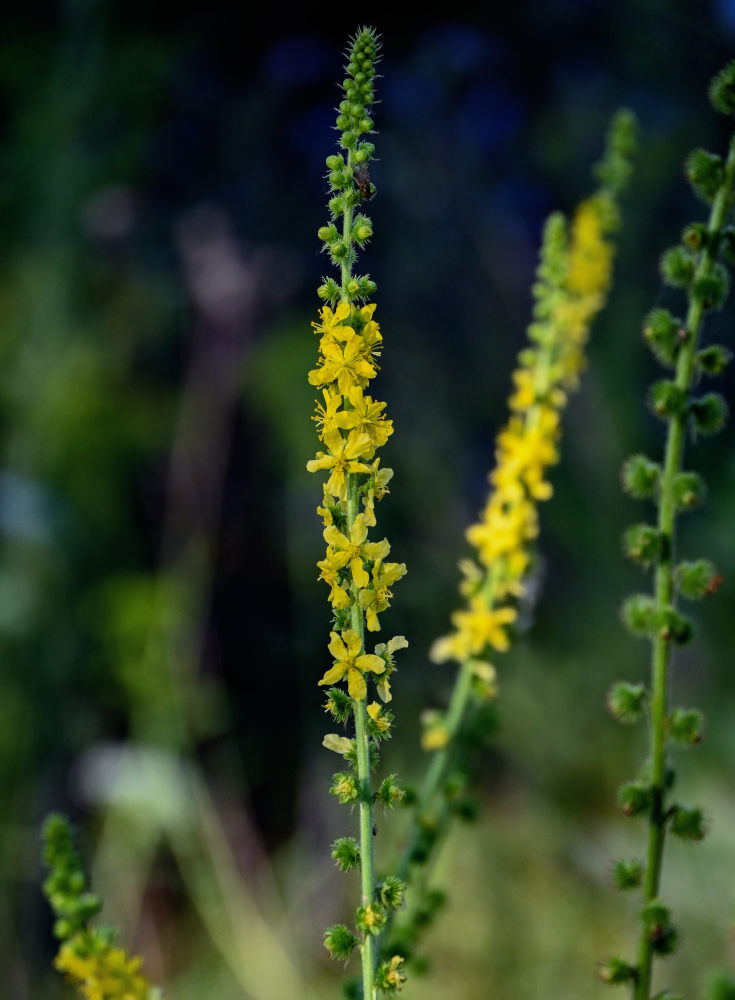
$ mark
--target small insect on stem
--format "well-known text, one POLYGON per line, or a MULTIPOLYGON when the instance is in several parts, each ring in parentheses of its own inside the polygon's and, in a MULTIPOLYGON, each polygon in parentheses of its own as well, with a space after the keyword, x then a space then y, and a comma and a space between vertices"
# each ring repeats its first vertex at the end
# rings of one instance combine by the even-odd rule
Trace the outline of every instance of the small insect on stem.
POLYGON ((353 178, 356 185, 360 192, 363 199, 368 200, 374 196, 375 189, 370 180, 369 169, 367 164, 359 164, 354 169, 353 178))

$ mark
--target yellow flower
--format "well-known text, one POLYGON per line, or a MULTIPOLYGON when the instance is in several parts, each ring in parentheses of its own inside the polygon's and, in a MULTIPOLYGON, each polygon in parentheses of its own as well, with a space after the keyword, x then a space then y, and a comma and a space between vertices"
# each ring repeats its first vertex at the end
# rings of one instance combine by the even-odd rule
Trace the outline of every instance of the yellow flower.
POLYGON ((389 493, 388 485, 394 474, 392 468, 379 468, 381 458, 376 458, 371 466, 371 476, 368 482, 363 502, 365 507, 366 524, 371 527, 375 526, 376 522, 374 510, 374 500, 380 500, 389 493))
POLYGON ((384 703, 389 703, 392 699, 392 695, 390 689, 389 678, 395 670, 395 666, 393 660, 393 655, 395 651, 408 647, 408 642, 404 636, 400 635, 392 638, 386 643, 380 643, 375 648, 375 653, 383 659, 386 664, 386 671, 380 676, 376 682, 376 687, 379 696, 384 703))
POLYGON ((356 701, 366 698, 367 688, 363 672, 370 671, 379 674, 385 672, 386 664, 382 658, 373 654, 359 653, 363 645, 356 630, 350 629, 342 633, 342 638, 334 630, 330 634, 330 642, 328 647, 335 660, 333 667, 326 671, 318 685, 330 685, 338 682, 347 674, 349 695, 356 701))
POLYGON ((406 566, 402 563, 382 563, 382 557, 376 559, 372 572, 372 585, 364 584, 365 589, 361 589, 359 597, 360 605, 365 612, 368 631, 377 631, 380 627, 378 616, 390 606, 390 600, 393 595, 390 586, 406 574, 406 566))
MULTIPOLYGON (((324 406, 317 401, 315 414, 311 419, 315 421, 320 439, 324 440, 323 433, 335 430, 341 426, 347 426, 339 420, 348 411, 338 411, 342 403, 343 398, 341 394, 330 389, 323 388, 324 406)), ((355 426, 354 421, 351 426, 355 426)))
POLYGON ((324 580, 330 587, 329 601, 335 608, 347 608, 350 603, 350 597, 339 578, 339 572, 345 564, 338 559, 335 560, 335 551, 328 546, 325 559, 317 562, 317 566, 321 571, 318 579, 324 580))
POLYGON ((403 957, 396 955, 391 958, 386 974, 386 980, 389 985, 398 991, 401 991, 403 985, 406 981, 406 975, 401 968, 405 961, 403 957))
POLYGON ((385 716, 381 714, 382 710, 381 705, 377 702, 373 702, 367 706, 367 713, 377 728, 378 732, 383 733, 390 729, 390 721, 385 716))
POLYGON ((353 409, 340 411, 336 418, 336 425, 345 428, 355 428, 358 432, 368 434, 372 445, 376 447, 382 447, 393 432, 393 421, 385 418, 382 413, 387 404, 375 401, 369 396, 364 396, 361 386, 354 386, 348 393, 348 397, 353 409))
POLYGON ((326 493, 343 500, 346 499, 347 488, 346 483, 346 474, 352 472, 370 473, 371 467, 357 460, 370 450, 370 440, 367 434, 359 434, 353 430, 345 439, 338 430, 324 432, 324 442, 329 449, 329 453, 318 452, 316 458, 307 462, 307 470, 313 472, 324 469, 333 469, 330 477, 324 488, 326 493))
POLYGON ((346 395, 351 387, 360 384, 360 378, 372 379, 376 373, 374 365, 363 356, 364 343, 361 337, 351 332, 342 344, 330 336, 323 336, 319 347, 323 356, 321 366, 308 372, 308 383, 319 387, 336 381, 342 396, 346 395))
POLYGON ((330 556, 331 565, 342 569, 349 561, 352 577, 358 589, 366 588, 370 582, 370 578, 363 565, 363 559, 380 560, 390 552, 390 546, 386 539, 379 542, 366 542, 368 532, 364 514, 360 514, 355 517, 348 537, 333 525, 327 526, 323 533, 324 538, 333 551, 330 556))
POLYGON ((110 945, 94 951, 81 934, 63 943, 55 960, 56 968, 67 975, 81 995, 88 1000, 148 1000, 149 986, 141 971, 141 958, 129 957, 124 950, 110 945))

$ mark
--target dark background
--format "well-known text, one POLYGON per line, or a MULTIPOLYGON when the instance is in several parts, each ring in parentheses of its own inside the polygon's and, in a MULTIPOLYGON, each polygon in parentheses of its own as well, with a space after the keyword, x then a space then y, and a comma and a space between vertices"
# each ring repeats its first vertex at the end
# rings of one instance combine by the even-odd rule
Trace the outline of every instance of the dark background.
MULTIPOLYGON (((616 728, 603 706, 612 679, 645 677, 647 652, 622 632, 616 612, 626 593, 648 586, 619 554, 622 529, 646 513, 619 492, 619 465, 631 450, 660 454, 663 428, 645 412, 644 391, 657 371, 639 335, 642 314, 655 303, 679 304, 658 278, 657 257, 702 210, 682 179, 682 159, 696 145, 723 151, 729 126, 706 102, 707 80, 735 51, 735 5, 727 2, 532 3, 404 15, 374 7, 304 9, 295 17, 274 5, 69 2, 28 3, 5 15, 0 60, 0 443, 0 968, 11 1000, 61 997, 37 854, 40 822, 51 808, 71 814, 106 910, 171 998, 290 996, 278 948, 289 951, 317 996, 337 996, 341 970, 327 967, 320 941, 325 924, 348 918, 357 887, 333 872, 327 844, 351 822, 326 793, 334 759, 320 746, 326 723, 316 682, 325 667, 329 612, 314 564, 322 551, 319 481, 304 470, 316 447, 306 373, 315 360, 316 287, 330 270, 315 233, 326 220, 325 156, 335 149, 334 116, 345 39, 364 21, 385 38, 378 92, 373 241, 359 264, 374 277, 385 347, 378 391, 396 425, 383 458, 397 473, 378 515, 395 557, 409 565, 383 629, 410 638, 394 688, 397 731, 385 766, 408 777, 419 775, 418 716, 449 693, 453 668, 430 666, 425 653, 454 605, 463 531, 481 505, 516 354, 523 344, 540 231, 550 210, 570 211, 589 191, 609 118, 621 104, 634 109, 642 129, 610 302, 594 331, 583 387, 569 406, 554 498, 544 506, 538 599, 512 652, 499 659, 501 731, 480 765, 481 824, 459 830, 437 873, 452 902, 428 948, 436 971, 404 996, 597 997, 594 962, 634 941, 635 906, 614 896, 606 873, 616 851, 640 851, 645 830, 616 816, 615 790, 644 756, 644 733, 616 728), (235 960, 217 931, 221 899, 209 910, 192 886, 213 881, 206 853, 187 840, 195 816, 217 817, 243 880, 229 885, 241 932, 235 960), (192 766, 209 805, 177 781, 192 766)), ((699 443, 690 461, 708 477, 709 504, 682 523, 682 554, 715 558, 725 580, 715 598, 696 610, 699 637, 674 668, 675 699, 707 710, 707 740, 682 762, 682 794, 712 818, 712 835, 700 848, 671 847, 666 897, 680 917, 685 947, 661 977, 695 996, 712 964, 735 963, 731 938, 735 745, 732 684, 735 458, 731 428, 699 443)), ((402 820, 380 821, 380 865, 394 857, 402 820)), ((709 322, 705 338, 732 342, 732 306, 709 322)))

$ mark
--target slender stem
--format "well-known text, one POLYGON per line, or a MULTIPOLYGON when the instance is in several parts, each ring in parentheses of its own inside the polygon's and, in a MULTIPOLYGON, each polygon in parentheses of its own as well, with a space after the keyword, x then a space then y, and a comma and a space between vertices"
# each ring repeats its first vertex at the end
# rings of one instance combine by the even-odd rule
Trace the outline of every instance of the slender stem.
MULTIPOLYGON (((361 902, 364 907, 372 903, 375 883, 373 851, 373 811, 367 723, 366 701, 353 699, 358 779, 360 790, 359 815, 361 884, 361 902)), ((365 932, 361 948, 363 991, 363 1000, 375 1000, 375 973, 377 954, 374 936, 365 932)), ((351 277, 352 263, 351 258, 353 209, 351 205, 344 209, 343 224, 343 240, 348 251, 341 265, 341 289, 343 301, 348 301, 347 284, 351 277)), ((349 473, 347 477, 347 534, 349 538, 353 524, 358 513, 359 495, 356 475, 349 473)), ((364 651, 364 617, 359 604, 357 586, 353 583, 352 588, 351 625, 360 637, 361 647, 364 651)), ((352 149, 347 150, 347 164, 349 169, 353 164, 352 149)))
MULTIPOLYGON (((653 638, 651 667, 652 675, 651 708, 650 712, 652 773, 652 805, 649 832, 647 865, 644 887, 644 902, 648 903, 658 897, 666 830, 666 719, 668 711, 668 671, 671 655, 671 641, 661 629, 653 638)), ((681 468, 686 437, 687 415, 686 410, 669 421, 660 492, 658 528, 663 540, 663 555, 656 569, 655 582, 655 605, 658 612, 672 605, 674 597, 673 577, 676 510, 674 495, 674 481, 681 468)), ((729 212, 735 168, 735 137, 732 138, 723 181, 712 206, 708 227, 709 240, 696 268, 695 281, 710 274, 716 257, 718 236, 729 212)), ((687 336, 678 358, 675 381, 677 386, 688 394, 692 386, 695 370, 695 362, 704 311, 702 299, 691 297, 685 327, 687 336)), ((633 1000, 649 1000, 652 974, 653 950, 650 934, 644 929, 641 933, 633 1000)))

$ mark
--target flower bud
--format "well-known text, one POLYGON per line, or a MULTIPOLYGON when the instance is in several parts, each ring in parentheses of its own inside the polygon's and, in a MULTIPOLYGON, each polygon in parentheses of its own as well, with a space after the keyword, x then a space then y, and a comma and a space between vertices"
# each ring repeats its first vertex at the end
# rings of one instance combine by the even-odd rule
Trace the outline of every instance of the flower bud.
POLYGON ((625 815, 633 817, 643 815, 650 812, 651 804, 651 792, 649 787, 639 782, 631 782, 620 787, 618 794, 618 800, 625 815))
POLYGON ((695 149, 688 156, 685 165, 685 173, 697 196, 708 203, 712 202, 724 179, 724 162, 722 158, 703 149, 695 149))
POLYGON ((328 952, 330 958, 338 960, 345 960, 349 958, 351 953, 355 946, 359 945, 359 940, 344 924, 338 924, 327 928, 324 934, 324 945, 328 952))
POLYGON ((623 466, 622 473, 622 482, 624 490, 636 499, 648 499, 653 497, 657 491, 660 478, 660 466, 643 455, 638 454, 627 459, 623 466))
POLYGON ((623 537, 623 547, 625 555, 637 564, 647 568, 657 562, 661 558, 664 548, 662 535, 654 525, 644 524, 636 524, 627 529, 623 537))
POLYGON ((696 362, 699 369, 702 373, 709 375, 717 375, 722 373, 732 358, 732 354, 729 349, 721 345, 710 345, 697 353, 696 358, 696 362))
POLYGON ((672 485, 672 491, 675 504, 678 510, 684 511, 693 509, 699 506, 705 501, 706 489, 702 477, 693 472, 680 472, 674 478, 672 485))
POLYGON ((655 608, 655 602, 650 595, 643 594, 632 595, 624 601, 621 610, 621 617, 624 624, 633 635, 643 637, 649 635, 652 627, 655 608))
POLYGON ((674 572, 674 580, 676 588, 683 596, 692 600, 700 599, 708 594, 715 592, 721 583, 721 579, 712 562, 704 559, 679 563, 674 572))
POLYGON ((695 709, 685 709, 677 708, 671 714, 668 719, 669 734, 673 740, 683 745, 692 745, 697 744, 701 741, 704 718, 701 712, 695 709))
POLYGON ((329 225, 320 227, 317 232, 318 238, 324 242, 330 244, 339 239, 339 233, 334 223, 329 225))
POLYGON ((609 691, 607 700, 608 708, 615 719, 624 724, 631 724, 639 721, 643 713, 647 698, 647 693, 643 685, 624 682, 616 682, 609 691))
POLYGON ((332 154, 327 157, 325 162, 328 169, 331 171, 339 169, 343 169, 346 165, 342 155, 338 154, 332 154))
POLYGON ((704 839, 707 831, 706 824, 703 812, 699 807, 687 808, 676 805, 670 811, 670 827, 673 835, 683 840, 700 841, 704 839))
POLYGON ((613 881, 616 887, 622 891, 637 888, 641 883, 644 870, 644 867, 641 861, 637 859, 621 859, 614 862, 613 873, 613 881))
POLYGON ((687 398, 685 391, 670 380, 660 380, 652 386, 649 395, 649 406, 654 414, 663 419, 671 419, 679 416, 685 411, 687 398))
POLYGON ((731 61, 712 79, 709 89, 709 98, 715 109, 725 114, 735 114, 735 61, 731 61))
POLYGON ((703 435, 708 435, 716 433, 721 430, 727 420, 728 408, 724 398, 719 393, 710 393, 690 402, 689 409, 696 432, 703 435))
POLYGON ((694 278, 696 259, 689 251, 680 246, 675 246, 664 253, 660 262, 660 270, 663 280, 671 286, 684 288, 688 287, 694 278))

